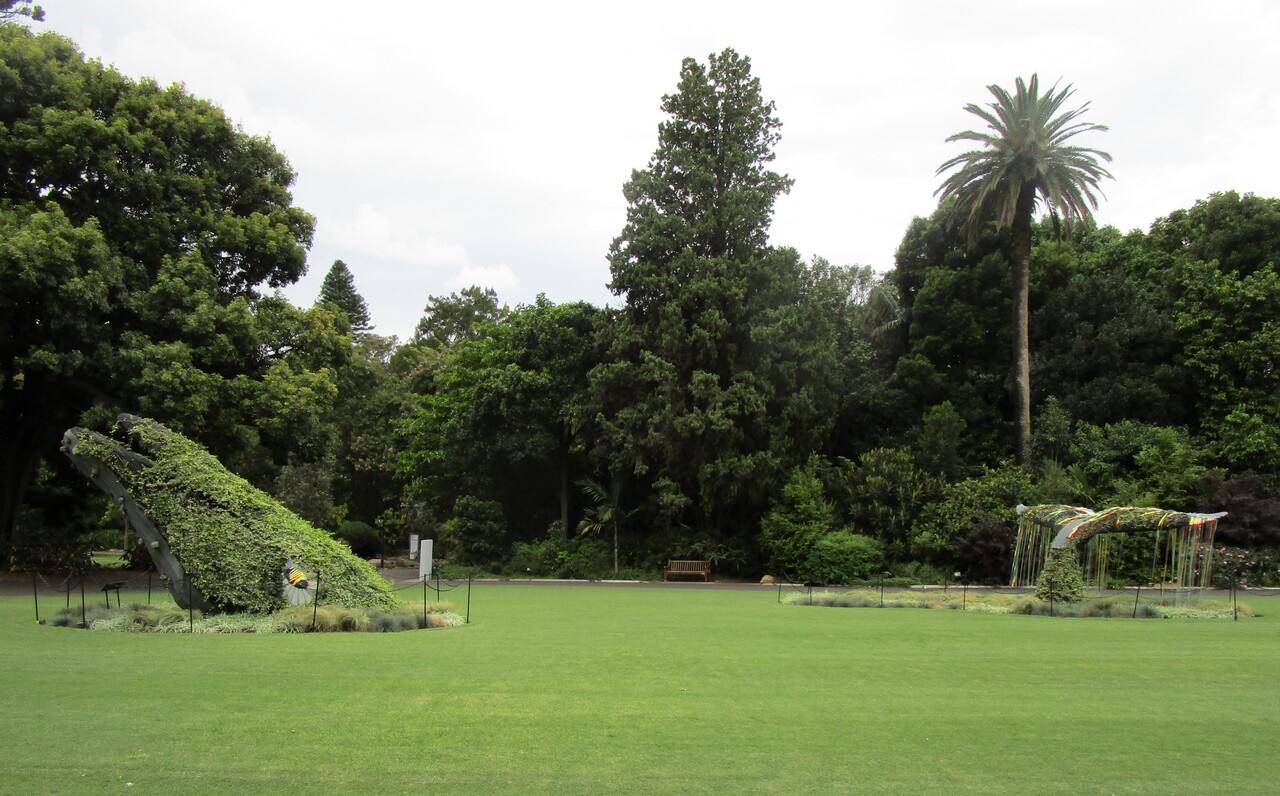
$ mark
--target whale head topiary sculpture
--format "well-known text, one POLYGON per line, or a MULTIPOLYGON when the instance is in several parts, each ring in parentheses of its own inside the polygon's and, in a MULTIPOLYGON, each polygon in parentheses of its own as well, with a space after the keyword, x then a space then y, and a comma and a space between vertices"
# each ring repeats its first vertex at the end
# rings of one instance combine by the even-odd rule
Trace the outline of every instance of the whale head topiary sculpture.
POLYGON ((201 446, 156 422, 126 414, 119 416, 110 436, 75 427, 63 434, 63 450, 76 467, 116 501, 147 548, 178 604, 213 612, 269 612, 284 606, 288 569, 302 567, 318 582, 322 602, 365 608, 392 609, 402 606, 386 581, 374 569, 325 532, 314 527, 225 467, 201 446))

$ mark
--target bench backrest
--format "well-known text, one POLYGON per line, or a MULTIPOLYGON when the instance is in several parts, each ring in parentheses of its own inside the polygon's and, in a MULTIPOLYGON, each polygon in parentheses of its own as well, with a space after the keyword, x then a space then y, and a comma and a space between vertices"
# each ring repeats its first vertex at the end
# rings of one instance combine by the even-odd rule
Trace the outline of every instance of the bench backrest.
POLYGON ((678 560, 671 560, 668 564, 668 571, 691 572, 700 572, 711 569, 708 561, 678 560))

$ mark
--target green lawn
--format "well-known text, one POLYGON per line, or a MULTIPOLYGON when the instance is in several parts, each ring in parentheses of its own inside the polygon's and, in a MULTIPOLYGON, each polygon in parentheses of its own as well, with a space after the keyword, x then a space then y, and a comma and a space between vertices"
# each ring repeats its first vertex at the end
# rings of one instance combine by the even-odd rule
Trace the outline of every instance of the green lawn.
MULTIPOLYGON (((1251 601, 1262 617, 1245 621, 1066 619, 930 610, 850 609, 780 606, 772 592, 546 586, 476 585, 471 626, 409 633, 243 636, 108 634, 37 626, 30 598, 0 598, 0 630, 6 667, 0 688, 0 793, 429 793, 687 793, 1259 793, 1280 791, 1280 630, 1280 602, 1251 601)), ((41 610, 50 614, 61 603, 51 597, 41 610)))

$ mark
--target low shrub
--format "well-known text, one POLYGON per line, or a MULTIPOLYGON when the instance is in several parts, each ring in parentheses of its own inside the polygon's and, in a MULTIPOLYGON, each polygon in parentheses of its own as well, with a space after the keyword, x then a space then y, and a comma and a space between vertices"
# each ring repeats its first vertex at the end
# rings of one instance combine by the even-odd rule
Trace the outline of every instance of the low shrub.
POLYGON ((560 528, 559 523, 550 526, 545 537, 535 542, 517 542, 512 547, 512 555, 505 568, 506 573, 511 577, 524 577, 601 580, 612 576, 611 548, 605 540, 594 537, 580 537, 566 538, 560 528))
POLYGON ((891 564, 888 568, 891 578, 895 585, 903 585, 938 584, 946 582, 949 578, 945 570, 939 567, 918 561, 908 561, 891 564))
POLYGON ((346 543, 355 555, 363 559, 368 559, 377 556, 383 547, 378 531, 367 523, 356 521, 344 521, 338 526, 338 530, 334 534, 336 538, 346 543))
POLYGON ((866 579, 883 568, 884 558, 883 547, 879 541, 871 537, 846 531, 836 531, 822 536, 814 545, 804 565, 805 579, 811 582, 827 584, 847 584, 866 579))

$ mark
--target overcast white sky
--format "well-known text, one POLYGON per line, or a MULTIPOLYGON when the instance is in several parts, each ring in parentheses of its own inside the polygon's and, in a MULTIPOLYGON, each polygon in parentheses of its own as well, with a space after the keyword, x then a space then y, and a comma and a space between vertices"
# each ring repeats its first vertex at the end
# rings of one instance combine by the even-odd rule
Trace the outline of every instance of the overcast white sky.
POLYGON ((1079 103, 1092 102, 1087 118, 1112 130, 1077 139, 1115 156, 1098 221, 1129 231, 1223 189, 1280 197, 1280 87, 1274 62, 1280 33, 1280 4, 1262 1, 897 2, 892 4, 647 2, 643 3, 234 2, 198 0, 44 0, 48 28, 72 37, 84 52, 132 76, 184 83, 192 93, 218 103, 246 132, 269 136, 296 169, 295 202, 318 218, 309 274, 285 293, 299 305, 310 306, 333 259, 346 261, 381 333, 408 336, 428 299, 473 284, 492 286, 507 304, 530 303, 539 292, 556 301, 611 302, 606 251, 625 221, 622 185, 655 149, 661 96, 675 89, 682 57, 705 57, 730 45, 749 58, 784 127, 774 168, 795 178, 795 187, 778 202, 771 239, 838 263, 887 268, 910 220, 935 208, 936 166, 964 148, 943 139, 978 122, 961 108, 990 98, 984 87, 1039 72, 1042 82, 1073 83, 1079 103))

